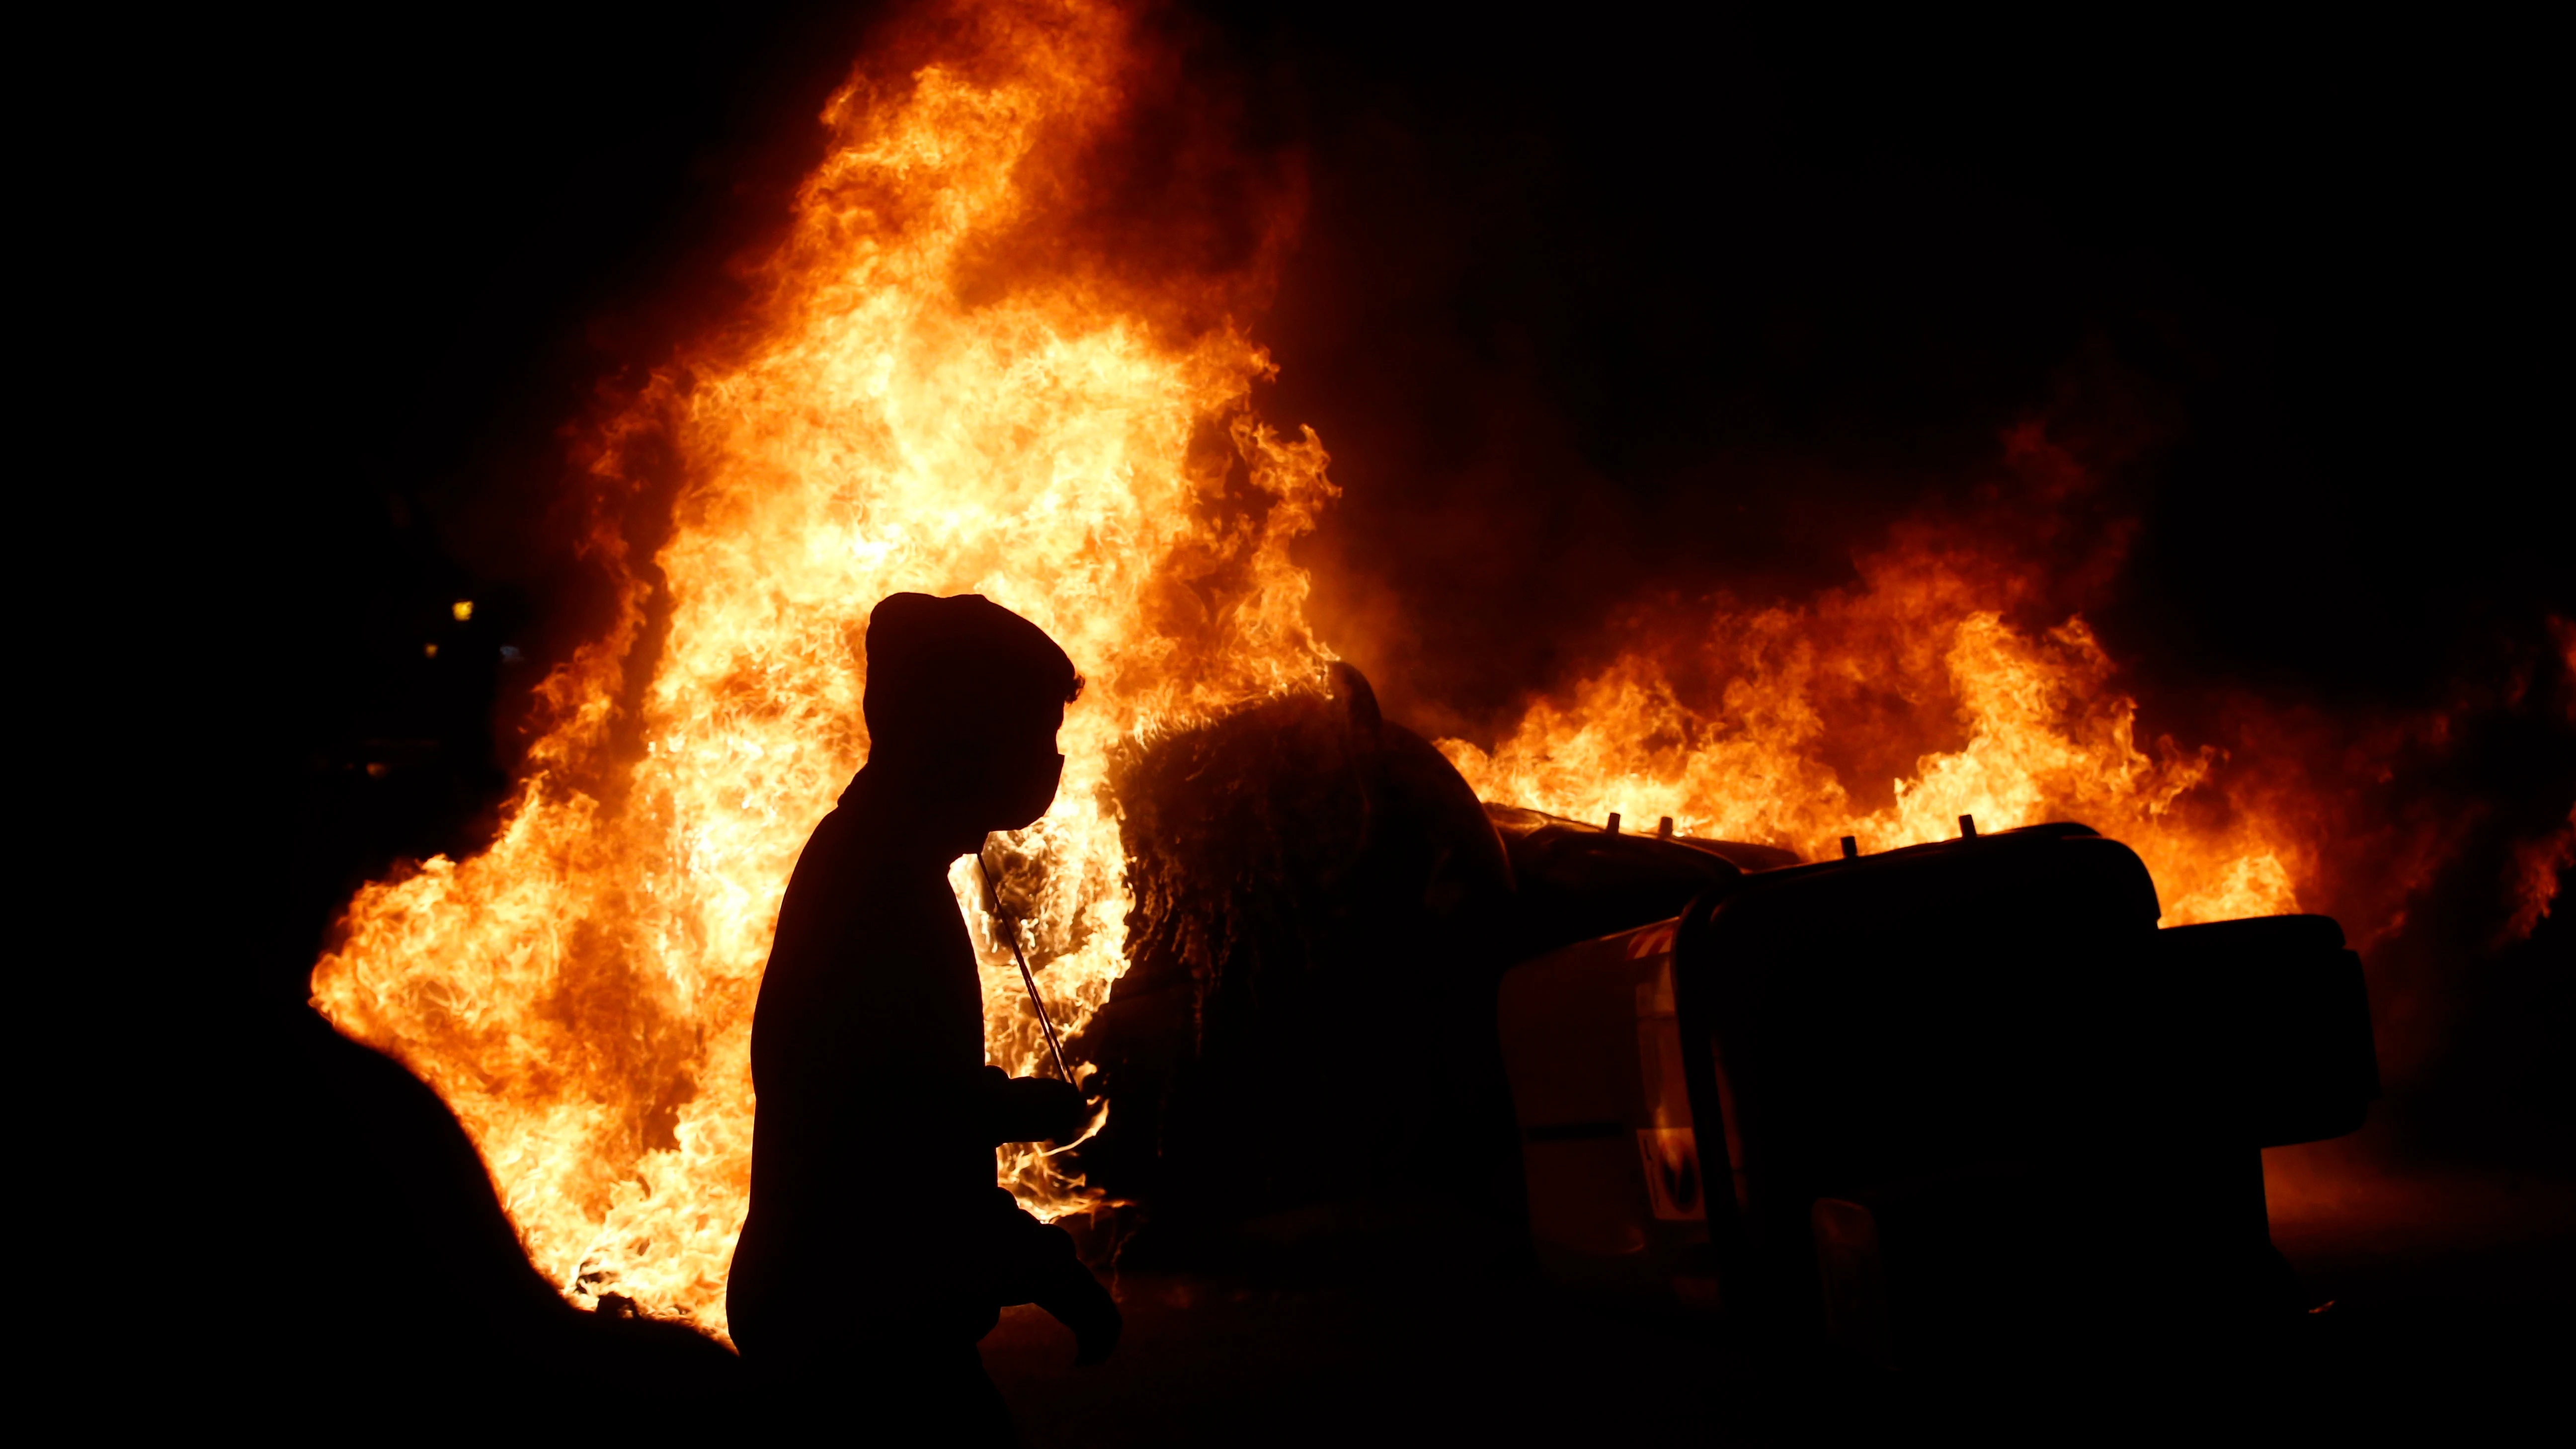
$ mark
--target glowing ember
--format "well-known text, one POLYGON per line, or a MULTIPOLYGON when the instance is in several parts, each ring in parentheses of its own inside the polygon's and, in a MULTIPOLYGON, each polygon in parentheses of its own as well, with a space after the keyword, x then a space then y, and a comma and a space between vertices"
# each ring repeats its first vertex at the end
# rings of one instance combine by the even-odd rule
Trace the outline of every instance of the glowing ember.
MULTIPOLYGON (((544 687, 552 722, 490 850, 362 890, 314 980, 315 1002, 344 1033, 392 1052, 440 1092, 475 1138, 535 1262, 578 1299, 612 1291, 721 1333, 723 1276, 745 1207, 752 1112, 748 1057, 752 1005, 782 890, 803 841, 865 756, 857 641, 874 601, 894 591, 982 592, 1048 629, 1091 681, 1065 722, 1066 782, 1055 810, 1013 845, 1037 894, 1018 910, 1033 965, 1068 1031, 1096 1009, 1124 964, 1122 851, 1102 779, 1118 742, 1316 681, 1327 660, 1301 622, 1305 581, 1284 556, 1330 491, 1317 441, 1275 437, 1244 411, 1265 356, 1228 324, 1177 341, 1073 278, 1030 277, 970 304, 955 281, 978 247, 1027 224, 1048 182, 1034 158, 1112 118, 1125 65, 1123 17, 1097 7, 1033 6, 981 15, 970 49, 878 91, 856 82, 829 103, 833 153, 806 185, 754 317, 659 379, 613 427, 597 469, 610 492, 633 486, 652 447, 668 447, 682 473, 672 533, 656 556, 668 626, 657 645, 615 529, 591 541, 623 577, 623 618, 544 687)), ((1038 1073, 1044 1049, 1005 947, 982 928, 991 1057, 1019 1074, 1038 1073)), ((1079 1188, 1030 1151, 1004 1159, 1004 1177, 1042 1215, 1075 1206, 1079 1188)), ((982 924, 961 862, 960 903, 982 924)))

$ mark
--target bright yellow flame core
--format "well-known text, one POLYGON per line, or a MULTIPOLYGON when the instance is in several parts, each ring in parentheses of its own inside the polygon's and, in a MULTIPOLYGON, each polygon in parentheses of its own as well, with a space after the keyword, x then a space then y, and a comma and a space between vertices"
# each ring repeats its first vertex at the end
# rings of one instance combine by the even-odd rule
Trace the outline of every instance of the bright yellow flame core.
MULTIPOLYGON (((482 854, 362 889, 314 977, 314 1003, 344 1032, 400 1058, 447 1100, 476 1142, 534 1262, 578 1301, 611 1292, 722 1334, 724 1275, 746 1204, 752 1111, 748 1055, 752 1008, 781 893, 802 843, 865 756, 858 640, 873 603, 892 591, 981 592, 1048 629, 1090 681, 1065 723, 1066 784, 1048 817, 1009 844, 1038 890, 1021 932, 1063 1028, 1088 1020, 1123 969, 1127 899, 1109 764, 1120 747, 1319 680, 1330 657, 1304 624, 1305 579, 1286 554, 1332 492, 1318 440, 1276 436, 1247 411, 1268 360, 1230 322, 1176 339, 1079 276, 1030 279, 970 303, 956 285, 1050 193, 1041 143, 1098 127, 1119 105, 1124 23, 1114 11, 1033 0, 985 7, 976 55, 880 90, 855 82, 829 104, 834 149, 800 194, 791 231, 746 322, 654 379, 602 433, 594 472, 610 519, 650 475, 678 474, 658 602, 609 521, 589 541, 621 590, 617 623, 541 688, 545 725, 496 841, 482 854)), ((2080 620, 2033 638, 1988 601, 2001 566, 1923 555, 1880 559, 1865 588, 1803 609, 1718 614, 1697 649, 1722 698, 1688 705, 1656 654, 1625 656, 1565 701, 1539 704, 1495 751, 1442 742, 1479 795, 1583 818, 1675 816, 1682 830, 1829 854, 1842 833, 1873 850, 1949 835, 1963 812, 1990 830, 2051 818, 2081 818, 2140 848, 2164 892, 2168 923, 2290 910, 2304 862, 2255 811, 2190 814, 2214 755, 2136 747, 2132 702, 2106 687, 2111 665, 2080 620), (1885 808, 1860 810, 1830 760, 1838 730, 1903 740, 1920 729, 1852 709, 1868 689, 1949 709, 1965 743, 1916 755, 1885 808)), ((1043 1071, 1044 1043, 962 861, 953 879, 984 965, 989 1057, 1019 1074, 1043 1071)), ((1041 1153, 1004 1152, 1000 1175, 1042 1215, 1071 1210, 1083 1191, 1041 1153)))
MULTIPOLYGON (((1042 7, 1044 23, 966 76, 934 64, 870 105, 856 84, 833 99, 834 153, 804 187, 765 302, 727 353, 658 379, 609 432, 598 472, 612 491, 642 474, 646 439, 669 446, 681 473, 673 529, 658 555, 669 620, 657 656, 614 529, 592 543, 624 580, 624 617, 542 691, 553 716, 497 839, 484 854, 363 889, 314 978, 315 1003, 345 1034, 392 1052, 440 1092, 478 1144, 534 1262, 578 1299, 612 1291, 722 1333, 724 1273, 746 1204, 752 1110, 748 1051, 753 1002, 783 888, 803 842, 865 755, 858 640, 873 604, 891 592, 980 593, 1026 615, 1061 642, 1090 683, 1065 720, 1065 786, 1048 817, 1012 843, 1041 887, 1021 932, 1063 1029, 1079 1027, 1125 965, 1123 852, 1103 781, 1118 745, 1317 681, 1328 658, 1303 625, 1304 579, 1285 554, 1331 492, 1319 443, 1273 435, 1245 410, 1268 360, 1230 324, 1175 341, 1076 280, 1036 280, 970 306, 951 283, 973 246, 1023 219, 1031 153, 1052 128, 1083 128, 1117 100, 1118 17, 1042 7), (648 671, 640 696, 620 703, 629 676, 648 671)), ((1006 951, 986 927, 961 864, 957 885, 984 959, 990 1058, 1021 1074, 1039 1071, 1045 1048, 1006 951)), ((1005 1152, 1004 1179, 1042 1214, 1076 1206, 1080 1191, 1043 1154, 1005 1152)))

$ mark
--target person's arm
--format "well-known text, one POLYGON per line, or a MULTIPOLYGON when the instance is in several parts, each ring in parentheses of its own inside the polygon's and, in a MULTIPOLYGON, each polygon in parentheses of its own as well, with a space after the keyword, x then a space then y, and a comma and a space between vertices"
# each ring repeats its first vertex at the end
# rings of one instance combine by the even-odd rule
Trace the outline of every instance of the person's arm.
POLYGON ((1051 1078, 1010 1078, 999 1067, 985 1066, 976 1081, 976 1107, 978 1132, 994 1145, 1023 1142, 1068 1142, 1079 1136, 1091 1115, 1091 1106, 1073 1085, 1051 1078))
POLYGON ((1114 1348, 1123 1330, 1123 1317, 1108 1291, 1079 1259, 1072 1237, 1062 1227, 1041 1223, 1017 1206, 1006 1191, 995 1189, 988 1250, 994 1271, 998 1307, 1032 1302, 1071 1330, 1076 1338, 1076 1367, 1104 1362, 1114 1348))

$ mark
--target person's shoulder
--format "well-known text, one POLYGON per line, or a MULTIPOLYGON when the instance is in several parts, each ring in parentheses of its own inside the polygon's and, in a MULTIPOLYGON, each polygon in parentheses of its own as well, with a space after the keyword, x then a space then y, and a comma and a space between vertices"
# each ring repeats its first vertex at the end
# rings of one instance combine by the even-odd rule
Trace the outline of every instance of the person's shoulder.
POLYGON ((777 937, 773 944, 772 968, 816 953, 836 957, 846 953, 851 932, 865 921, 886 916, 894 907, 886 896, 894 874, 887 867, 885 843, 860 814, 842 805, 818 823, 796 861, 781 900, 777 937))
POLYGON ((881 823, 872 819, 867 811, 842 803, 825 815, 810 834, 799 858, 798 869, 803 870, 809 865, 829 869, 866 870, 886 854, 889 843, 881 823))
POLYGON ((792 894, 826 877, 845 877, 864 868, 864 859, 869 847, 850 810, 844 805, 826 814, 810 833, 792 868, 789 887, 792 894))
POLYGON ((808 836, 805 852, 810 854, 819 848, 835 848, 853 840, 858 814, 847 805, 836 805, 819 820, 808 836))

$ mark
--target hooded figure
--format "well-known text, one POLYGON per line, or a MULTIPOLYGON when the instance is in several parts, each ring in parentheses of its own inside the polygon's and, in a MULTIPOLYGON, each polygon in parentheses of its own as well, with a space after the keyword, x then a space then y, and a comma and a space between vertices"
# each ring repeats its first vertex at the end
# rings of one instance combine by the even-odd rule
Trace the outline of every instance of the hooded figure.
POLYGON ((882 600, 868 621, 864 709, 871 740, 868 760, 808 841, 789 883, 756 1008, 752 1054, 757 1101, 749 1214, 728 1277, 727 1313, 744 1361, 774 1408, 920 1426, 945 1442, 1012 1442, 1009 1418, 975 1348, 1005 1305, 1036 1302, 1074 1331, 1079 1364, 1105 1358, 1120 1331, 1120 1314, 1061 1230, 1031 1219, 996 1182, 995 1148, 1004 1142, 1071 1139, 1089 1115, 1079 1091, 1059 1080, 1012 1079, 986 1064, 977 960, 946 875, 958 856, 979 851, 988 832, 1028 826, 1051 804, 1063 768, 1054 737, 1082 681, 1063 652, 1035 625, 977 595, 940 598, 906 592, 882 600))

